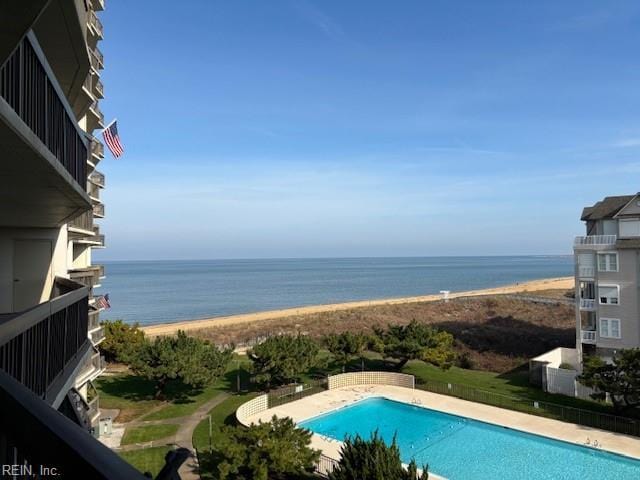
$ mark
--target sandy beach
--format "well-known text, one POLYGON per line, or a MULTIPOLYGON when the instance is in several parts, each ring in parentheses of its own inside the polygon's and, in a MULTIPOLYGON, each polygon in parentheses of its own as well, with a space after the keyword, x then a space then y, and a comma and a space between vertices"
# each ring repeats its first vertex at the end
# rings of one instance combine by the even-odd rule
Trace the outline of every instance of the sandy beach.
MULTIPOLYGON (((174 335, 178 330, 189 331, 276 319, 299 315, 346 310, 379 305, 389 305, 436 301, 442 299, 442 295, 438 294, 398 298, 359 301, 331 304, 309 306, 242 314, 160 324, 141 327, 147 336, 174 335)), ((574 287, 574 277, 569 277, 556 278, 535 280, 493 288, 469 291, 451 292, 449 298, 500 294, 529 293, 540 291, 562 289, 568 290, 574 287)))

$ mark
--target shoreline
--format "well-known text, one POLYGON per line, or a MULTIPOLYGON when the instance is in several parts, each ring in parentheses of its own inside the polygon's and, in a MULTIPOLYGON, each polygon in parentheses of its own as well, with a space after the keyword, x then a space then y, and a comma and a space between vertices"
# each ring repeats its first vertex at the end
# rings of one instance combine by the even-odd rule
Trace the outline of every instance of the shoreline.
MULTIPOLYGON (((410 303, 431 302, 443 299, 441 294, 430 294, 430 295, 383 299, 354 301, 349 302, 296 307, 274 310, 207 318, 144 326, 139 327, 147 336, 152 337, 177 334, 177 330, 190 331, 277 319, 300 315, 347 310, 372 306, 405 304, 410 303)), ((519 293, 555 289, 570 289, 574 287, 574 277, 561 277, 535 280, 484 289, 455 292, 449 294, 450 299, 462 297, 519 293)))

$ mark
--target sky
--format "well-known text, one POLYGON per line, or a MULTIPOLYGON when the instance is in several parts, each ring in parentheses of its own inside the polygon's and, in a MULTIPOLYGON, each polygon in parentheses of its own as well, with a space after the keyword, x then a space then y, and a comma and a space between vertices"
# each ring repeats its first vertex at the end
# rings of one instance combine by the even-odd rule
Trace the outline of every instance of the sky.
POLYGON ((375 1, 311 0, 191 0, 109 1, 101 17, 105 28, 103 80, 106 98, 100 104, 108 122, 115 117, 127 153, 117 161, 108 155, 98 166, 106 175, 106 217, 101 223, 109 248, 95 253, 100 260, 553 254, 570 254, 573 236, 581 234, 580 210, 606 196, 640 191, 640 1, 540 0, 534 2, 458 0, 375 1))

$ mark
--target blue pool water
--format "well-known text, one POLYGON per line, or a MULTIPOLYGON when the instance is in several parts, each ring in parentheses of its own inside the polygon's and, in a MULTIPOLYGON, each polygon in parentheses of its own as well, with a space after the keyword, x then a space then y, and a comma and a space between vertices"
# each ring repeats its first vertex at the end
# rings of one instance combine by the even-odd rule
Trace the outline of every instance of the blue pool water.
POLYGON ((414 457, 419 465, 428 464, 430 472, 455 480, 501 479, 536 480, 619 480, 640 478, 640 461, 606 452, 546 438, 420 407, 380 398, 372 398, 303 422, 302 426, 314 432, 339 440, 357 433, 366 438, 377 429, 384 440, 390 443, 395 433, 403 461, 408 463, 414 457))

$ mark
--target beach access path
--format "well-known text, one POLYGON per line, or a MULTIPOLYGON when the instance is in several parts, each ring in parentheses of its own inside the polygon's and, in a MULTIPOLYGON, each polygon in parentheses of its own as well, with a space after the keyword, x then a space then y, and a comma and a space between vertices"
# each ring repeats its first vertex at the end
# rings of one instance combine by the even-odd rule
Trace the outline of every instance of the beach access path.
MULTIPOLYGON (((380 305, 391 305, 426 302, 442 300, 443 294, 431 294, 431 295, 384 299, 347 302, 343 303, 297 307, 284 309, 192 320, 145 326, 141 328, 148 337, 167 335, 175 335, 178 330, 188 331, 277 319, 292 316, 347 310, 380 305)), ((561 277, 557 278, 535 280, 498 287, 485 289, 456 292, 450 292, 449 298, 522 293, 530 293, 538 291, 562 289, 568 290, 574 288, 574 277, 561 277)))

